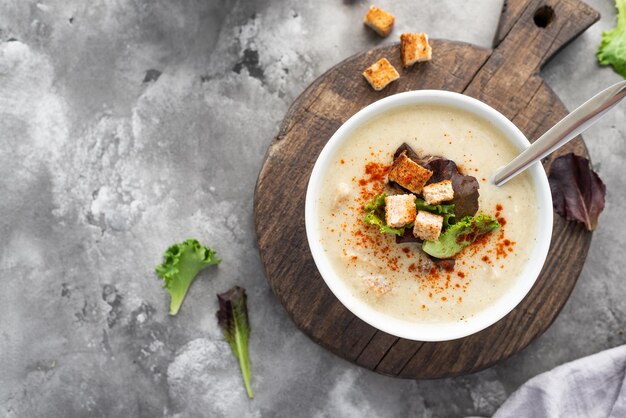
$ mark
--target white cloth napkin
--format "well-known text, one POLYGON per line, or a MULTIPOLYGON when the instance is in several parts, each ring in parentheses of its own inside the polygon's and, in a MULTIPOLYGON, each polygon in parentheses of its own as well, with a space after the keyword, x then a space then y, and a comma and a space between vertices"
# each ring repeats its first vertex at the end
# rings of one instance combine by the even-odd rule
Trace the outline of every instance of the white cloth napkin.
POLYGON ((582 417, 601 417, 622 418, 626 417, 626 384, 624 384, 626 371, 626 345, 595 354, 563 365, 535 377, 520 387, 495 413, 494 418, 557 417, 571 418, 582 417))

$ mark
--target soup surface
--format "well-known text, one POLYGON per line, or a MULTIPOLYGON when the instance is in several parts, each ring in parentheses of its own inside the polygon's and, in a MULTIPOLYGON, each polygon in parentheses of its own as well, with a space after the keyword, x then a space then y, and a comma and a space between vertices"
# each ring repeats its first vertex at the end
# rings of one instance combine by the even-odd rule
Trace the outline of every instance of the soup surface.
POLYGON ((337 152, 324 175, 318 206, 321 243, 337 276, 346 282, 355 295, 377 310, 402 320, 430 323, 466 320, 490 305, 510 289, 529 258, 536 240, 535 231, 536 196, 528 173, 519 175, 499 189, 489 181, 496 169, 509 162, 519 152, 504 138, 502 133, 488 122, 472 114, 451 107, 418 105, 396 109, 380 116, 357 129, 337 152), (386 175, 396 149, 405 142, 421 155, 437 155, 455 161, 462 173, 476 177, 480 185, 479 212, 497 217, 502 226, 457 254, 454 268, 440 269, 422 251, 419 243, 396 244, 394 234, 380 234, 377 227, 363 223, 364 206, 376 195, 388 190, 386 175))

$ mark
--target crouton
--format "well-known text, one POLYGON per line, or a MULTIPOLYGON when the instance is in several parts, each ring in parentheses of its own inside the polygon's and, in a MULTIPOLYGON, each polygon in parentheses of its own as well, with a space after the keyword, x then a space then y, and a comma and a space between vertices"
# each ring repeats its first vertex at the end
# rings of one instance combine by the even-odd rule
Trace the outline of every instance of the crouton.
POLYGON ((398 79, 400 76, 394 66, 385 58, 384 57, 366 69, 362 74, 375 91, 379 91, 386 87, 390 83, 398 79))
POLYGON ((394 195, 385 197, 385 216, 387 225, 396 228, 402 227, 412 222, 415 218, 417 210, 416 207, 416 199, 415 195, 409 194, 404 194, 400 195, 394 195))
POLYGON ((403 151, 394 161, 388 175, 389 181, 392 181, 414 193, 420 193, 422 189, 433 173, 433 172, 421 166, 406 156, 406 151, 403 151))
POLYGON ((446 201, 451 201, 454 197, 454 192, 451 180, 444 180, 438 183, 434 183, 424 186, 422 192, 425 202, 429 205, 436 205, 446 201))
POLYGON ((423 240, 436 241, 439 237, 441 233, 443 225, 443 217, 426 211, 418 211, 415 221, 413 232, 414 236, 423 240))
POLYGON ((369 27, 375 31, 379 36, 383 37, 387 37, 390 33, 394 25, 395 17, 391 14, 375 6, 370 6, 364 18, 365 25, 369 27))
POLYGON ((418 62, 431 60, 432 56, 432 49, 428 42, 428 36, 424 33, 405 33, 400 35, 401 45, 401 58, 403 67, 408 67, 418 62))
POLYGON ((391 290, 391 286, 388 281, 384 277, 380 276, 368 276, 365 280, 370 289, 378 296, 382 296, 383 295, 391 290))

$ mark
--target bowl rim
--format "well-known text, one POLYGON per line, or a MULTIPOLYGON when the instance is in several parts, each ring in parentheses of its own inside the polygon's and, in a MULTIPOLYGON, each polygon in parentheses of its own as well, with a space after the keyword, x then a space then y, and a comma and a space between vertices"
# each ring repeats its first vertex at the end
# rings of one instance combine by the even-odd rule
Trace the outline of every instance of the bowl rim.
POLYGON ((375 328, 395 336, 411 340, 432 342, 452 340, 469 336, 489 327, 508 315, 525 297, 535 283, 545 263, 551 240, 553 219, 552 198, 546 174, 539 162, 533 164, 528 170, 535 190, 537 201, 536 243, 529 259, 513 286, 506 293, 493 303, 467 320, 441 323, 422 323, 403 320, 378 311, 353 294, 347 283, 335 273, 325 255, 320 240, 317 206, 317 193, 322 182, 324 171, 332 161, 333 155, 354 130, 378 116, 394 109, 414 105, 443 105, 466 111, 490 123, 521 151, 531 145, 525 135, 506 117, 488 105, 476 99, 459 93, 442 90, 415 90, 392 95, 374 102, 360 110, 339 127, 324 146, 316 161, 310 176, 306 192, 305 209, 305 225, 308 244, 316 266, 327 286, 345 307, 362 320, 375 328))

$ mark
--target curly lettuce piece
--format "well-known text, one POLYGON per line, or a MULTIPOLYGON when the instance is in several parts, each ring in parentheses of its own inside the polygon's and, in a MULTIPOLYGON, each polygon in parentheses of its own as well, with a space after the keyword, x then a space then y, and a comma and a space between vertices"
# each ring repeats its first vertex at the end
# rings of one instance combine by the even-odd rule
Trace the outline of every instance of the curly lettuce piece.
POLYGON ((598 62, 602 65, 611 65, 615 71, 626 79, 626 0, 616 0, 615 4, 618 12, 616 27, 611 30, 603 32, 601 43, 598 49, 597 54, 598 62))
POLYGON ((492 216, 482 214, 475 217, 465 217, 458 222, 450 226, 447 230, 442 233, 437 241, 424 241, 422 248, 427 254, 440 259, 447 259, 457 254, 464 248, 470 245, 474 242, 481 236, 501 226, 497 220, 492 216))
MULTIPOLYGON (((387 225, 384 219, 375 213, 372 212, 367 214, 364 219, 366 223, 378 226, 381 233, 389 233, 394 234, 398 236, 402 236, 405 232, 406 227, 396 228, 391 227, 387 225)), ((408 228, 413 225, 407 225, 408 228)))
POLYGON ((225 292, 217 295, 219 303, 219 309, 216 314, 218 320, 218 324, 222 330, 225 338, 231 347, 233 354, 238 359, 245 387, 249 398, 252 399, 254 395, 251 385, 251 371, 248 346, 248 342, 250 331, 246 302, 247 298, 245 289, 236 286, 225 292))
POLYGON ((385 203, 386 193, 382 193, 382 194, 375 196, 373 200, 365 205, 364 209, 368 212, 382 210, 383 212, 386 204, 385 203))
POLYGON ((216 255, 215 251, 207 247, 202 245, 195 239, 189 239, 181 243, 174 244, 166 250, 162 264, 156 267, 156 272, 165 282, 163 287, 167 289, 171 296, 170 307, 170 315, 176 315, 180 308, 192 282, 199 273, 208 266, 219 264, 221 261, 216 255))
POLYGON ((382 194, 375 196, 373 200, 364 206, 366 213, 364 220, 365 223, 378 226, 381 233, 390 233, 401 237, 405 232, 405 228, 410 227, 411 223, 405 227, 397 228, 393 228, 386 224, 385 217, 385 201, 386 193, 382 193, 382 194))

